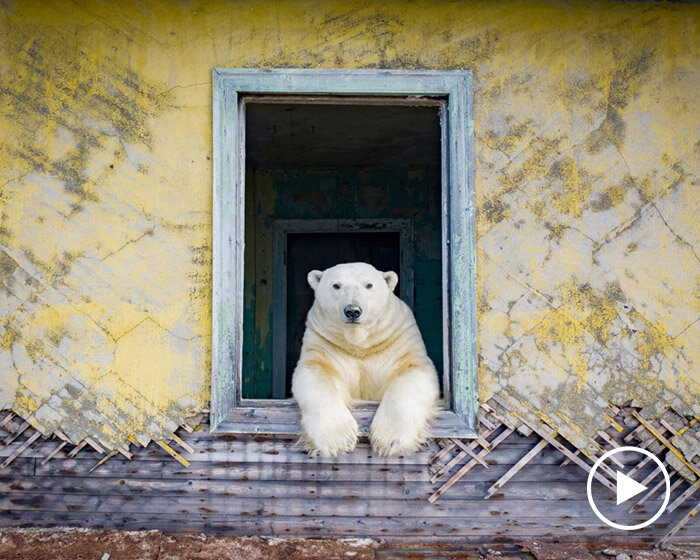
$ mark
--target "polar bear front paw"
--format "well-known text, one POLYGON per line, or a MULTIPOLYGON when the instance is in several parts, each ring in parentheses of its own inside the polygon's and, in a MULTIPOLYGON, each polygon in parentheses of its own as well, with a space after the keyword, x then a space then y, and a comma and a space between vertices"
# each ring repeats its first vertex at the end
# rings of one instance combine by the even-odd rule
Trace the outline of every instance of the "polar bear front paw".
POLYGON ((373 448, 376 453, 381 456, 394 456, 412 453, 418 451, 427 438, 426 435, 426 426, 418 426, 414 425, 410 426, 402 425, 398 422, 392 422, 387 416, 381 415, 379 410, 370 427, 370 441, 373 448))
POLYGON ((302 418, 302 430, 299 442, 304 447, 311 457, 317 456, 330 457, 352 451, 356 447, 358 436, 358 424, 348 409, 341 412, 337 411, 333 414, 327 414, 302 418))

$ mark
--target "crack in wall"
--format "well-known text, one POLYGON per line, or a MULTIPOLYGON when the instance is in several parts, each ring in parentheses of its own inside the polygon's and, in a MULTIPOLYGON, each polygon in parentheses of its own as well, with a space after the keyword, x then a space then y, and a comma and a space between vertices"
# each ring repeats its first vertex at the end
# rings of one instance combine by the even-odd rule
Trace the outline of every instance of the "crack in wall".
POLYGON ((671 227, 668 223, 655 203, 655 201, 650 201, 649 204, 654 208, 664 224, 674 237, 683 245, 687 246, 691 250, 693 254, 695 259, 700 263, 700 258, 691 243, 690 243, 679 236, 671 227))
POLYGON ((109 253, 103 257, 96 259, 103 262, 112 256, 120 252, 130 246, 137 243, 144 238, 148 236, 153 236, 155 228, 152 227, 141 235, 134 239, 129 240, 117 249, 109 253))

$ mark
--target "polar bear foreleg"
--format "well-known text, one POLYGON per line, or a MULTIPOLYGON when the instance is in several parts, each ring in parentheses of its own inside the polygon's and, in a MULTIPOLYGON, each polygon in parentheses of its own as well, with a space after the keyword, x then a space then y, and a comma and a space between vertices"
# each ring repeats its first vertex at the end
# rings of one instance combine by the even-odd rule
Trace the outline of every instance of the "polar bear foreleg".
POLYGON ((299 405, 301 416, 301 427, 300 442, 312 457, 318 455, 328 457, 351 451, 355 448, 358 436, 358 425, 346 403, 350 401, 347 390, 339 377, 307 365, 300 364, 294 374, 292 388, 293 394, 299 405))
POLYGON ((434 371, 413 368, 397 376, 385 391, 370 428, 370 440, 375 451, 381 455, 398 455, 417 451, 429 436, 429 421, 436 415, 439 391, 434 371))

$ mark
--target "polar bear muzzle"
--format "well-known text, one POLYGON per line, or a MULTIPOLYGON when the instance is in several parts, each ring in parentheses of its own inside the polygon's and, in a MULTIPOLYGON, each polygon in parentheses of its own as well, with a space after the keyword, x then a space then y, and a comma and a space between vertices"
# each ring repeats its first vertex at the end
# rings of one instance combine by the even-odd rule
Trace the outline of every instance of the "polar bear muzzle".
POLYGON ((344 307, 343 313, 346 319, 346 322, 353 323, 357 323, 362 315, 362 310, 360 305, 349 304, 344 307))

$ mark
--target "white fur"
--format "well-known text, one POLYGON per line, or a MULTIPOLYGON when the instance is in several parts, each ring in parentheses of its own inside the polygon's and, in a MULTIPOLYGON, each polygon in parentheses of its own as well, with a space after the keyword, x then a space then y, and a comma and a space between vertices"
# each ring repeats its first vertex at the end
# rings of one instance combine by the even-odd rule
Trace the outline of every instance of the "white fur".
POLYGON ((300 358, 293 375, 292 391, 301 411, 301 442, 312 455, 332 456, 355 449, 359 429, 350 411, 357 399, 380 401, 379 407, 370 427, 370 437, 373 448, 381 455, 396 455, 416 451, 429 435, 429 421, 436 414, 439 395, 437 372, 428 355, 411 310, 393 292, 398 280, 394 272, 382 273, 364 262, 338 265, 324 271, 311 271, 308 276, 309 285, 316 291, 314 303, 308 315, 300 358), (359 306, 363 311, 356 323, 349 322, 344 312, 347 305, 359 306))

